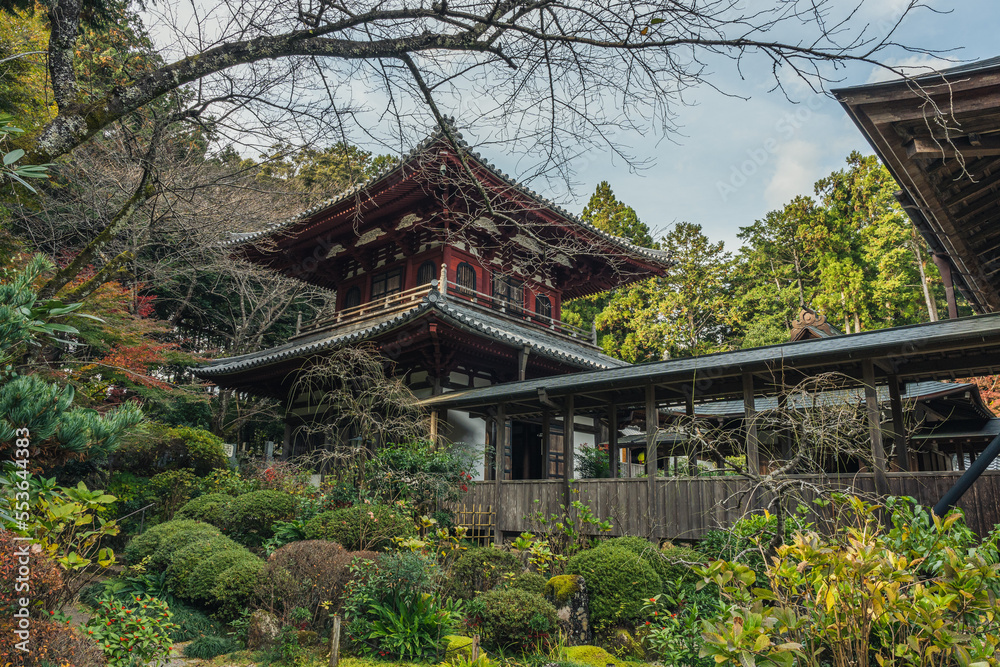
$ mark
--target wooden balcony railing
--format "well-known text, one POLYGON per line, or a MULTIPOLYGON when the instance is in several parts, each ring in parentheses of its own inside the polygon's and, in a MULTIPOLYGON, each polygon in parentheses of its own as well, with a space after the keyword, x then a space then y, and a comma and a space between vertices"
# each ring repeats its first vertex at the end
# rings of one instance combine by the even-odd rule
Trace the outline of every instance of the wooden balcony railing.
POLYGON ((442 283, 436 279, 427 284, 396 293, 350 308, 339 311, 331 316, 316 320, 300 329, 296 337, 306 336, 320 331, 338 328, 413 307, 432 291, 437 291, 449 299, 459 300, 487 313, 503 316, 520 324, 570 338, 586 344, 595 345, 592 333, 548 316, 537 314, 519 305, 451 282, 442 283))

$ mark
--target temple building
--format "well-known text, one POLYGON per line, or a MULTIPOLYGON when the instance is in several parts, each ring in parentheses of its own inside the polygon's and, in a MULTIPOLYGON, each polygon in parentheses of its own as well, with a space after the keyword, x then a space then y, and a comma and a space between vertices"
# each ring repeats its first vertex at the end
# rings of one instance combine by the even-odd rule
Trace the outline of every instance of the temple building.
MULTIPOLYGON (((515 182, 461 142, 461 136, 449 126, 450 138, 440 129, 399 160, 365 182, 290 219, 257 232, 234 235, 228 243, 235 256, 337 293, 335 312, 307 325, 280 347, 214 361, 194 372, 217 385, 281 400, 287 406, 284 456, 324 444, 297 428, 317 414, 307 396, 296 395, 295 374, 314 358, 342 346, 370 344, 389 360, 392 369, 420 397, 514 381, 626 366, 601 352, 593 333, 563 323, 560 318, 563 301, 597 294, 647 277, 663 275, 671 263, 665 252, 644 248, 606 233, 515 182), (457 156, 453 138, 463 150, 457 156)), ((531 418, 507 422, 507 478, 534 479, 563 475, 562 425, 531 418)), ((482 447, 496 438, 496 419, 472 417, 458 410, 436 416, 431 429, 448 440, 482 447)), ((583 413, 573 421, 577 446, 601 440, 601 423, 583 413)))

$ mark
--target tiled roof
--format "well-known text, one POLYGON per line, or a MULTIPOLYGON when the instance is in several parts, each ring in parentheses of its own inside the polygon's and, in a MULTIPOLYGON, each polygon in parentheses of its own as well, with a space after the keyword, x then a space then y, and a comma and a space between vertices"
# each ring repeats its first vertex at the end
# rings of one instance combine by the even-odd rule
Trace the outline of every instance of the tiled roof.
MULTIPOLYGON (((747 371, 765 371, 772 368, 784 367, 815 370, 849 361, 884 356, 902 359, 927 352, 952 349, 974 352, 988 342, 991 349, 1000 342, 1000 313, 871 331, 693 357, 659 361, 600 371, 590 371, 509 383, 451 393, 422 400, 427 407, 459 407, 488 405, 503 401, 536 400, 539 389, 545 389, 550 395, 633 388, 652 383, 689 383, 692 377, 711 377, 736 376, 747 371)), ((962 368, 957 361, 950 369, 928 371, 929 375, 945 376, 962 368)))
MULTIPOLYGON (((454 119, 449 119, 449 130, 461 148, 467 151, 476 161, 504 183, 531 199, 541 207, 555 212, 570 222, 604 239, 628 252, 643 256, 665 266, 671 265, 669 253, 636 245, 627 240, 608 233, 581 219, 560 206, 516 181, 487 160, 477 152, 472 151, 454 125, 454 119)), ((444 133, 439 127, 415 147, 399 159, 389 163, 369 179, 309 208, 298 215, 255 232, 245 233, 233 233, 223 245, 234 246, 255 241, 291 227, 296 223, 324 210, 347 200, 395 171, 401 170, 431 145, 445 137, 444 133)))
POLYGON ((533 353, 583 368, 602 369, 624 366, 628 363, 607 356, 595 349, 567 338, 515 322, 469 307, 462 300, 449 299, 433 288, 429 294, 409 309, 367 319, 330 331, 320 332, 265 350, 233 357, 218 359, 192 370, 198 375, 205 378, 219 377, 292 359, 306 357, 331 349, 368 340, 412 321, 431 311, 443 320, 463 329, 485 334, 496 341, 517 347, 529 345, 533 353))

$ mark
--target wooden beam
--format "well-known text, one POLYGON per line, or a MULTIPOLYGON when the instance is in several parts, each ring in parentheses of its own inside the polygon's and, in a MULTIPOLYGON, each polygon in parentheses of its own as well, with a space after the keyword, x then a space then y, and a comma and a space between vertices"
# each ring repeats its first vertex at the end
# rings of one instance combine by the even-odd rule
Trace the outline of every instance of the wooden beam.
POLYGON ((574 421, 575 417, 574 404, 574 395, 571 394, 565 397, 563 423, 564 493, 565 504, 568 512, 571 502, 571 482, 573 478, 575 465, 574 458, 574 421))
POLYGON ((608 414, 609 434, 608 446, 610 474, 612 478, 619 478, 619 464, 620 452, 618 444, 619 430, 617 408, 616 404, 612 402, 609 406, 608 414))
POLYGON ((886 458, 882 441, 881 420, 881 415, 875 382, 874 365, 871 359, 864 359, 862 364, 867 413, 869 425, 872 455, 874 462, 874 471, 876 492, 883 497, 888 494, 888 481, 886 475, 886 458))
POLYGON ((528 362, 531 352, 531 347, 528 345, 524 345, 518 352, 518 380, 522 381, 526 379, 526 371, 528 362))
POLYGON ((1000 155, 1000 139, 988 137, 980 137, 978 144, 974 144, 968 137, 956 137, 950 140, 941 139, 937 141, 931 138, 916 138, 905 145, 906 155, 910 158, 928 157, 933 158, 953 158, 959 153, 965 158, 990 157, 1000 155))
POLYGON ((759 440, 757 430, 753 375, 747 372, 742 375, 744 408, 744 420, 746 435, 746 445, 747 469, 753 475, 759 475, 760 471, 759 452, 759 440))
POLYGON ((896 464, 900 471, 909 471, 909 457, 903 413, 901 395, 898 376, 891 374, 887 376, 893 429, 893 438, 896 455, 896 464))
POLYGON ((646 462, 647 484, 647 537, 653 538, 657 525, 658 512, 657 493, 657 472, 658 468, 657 443, 657 436, 659 428, 659 422, 655 394, 655 387, 651 384, 646 387, 646 404, 645 408, 646 416, 646 462))
POLYGON ((501 488, 505 477, 504 468, 507 429, 506 424, 505 403, 499 403, 497 410, 497 434, 495 452, 494 468, 495 480, 493 510, 493 521, 494 545, 498 547, 502 545, 503 540, 501 520, 502 508, 502 495, 501 488))

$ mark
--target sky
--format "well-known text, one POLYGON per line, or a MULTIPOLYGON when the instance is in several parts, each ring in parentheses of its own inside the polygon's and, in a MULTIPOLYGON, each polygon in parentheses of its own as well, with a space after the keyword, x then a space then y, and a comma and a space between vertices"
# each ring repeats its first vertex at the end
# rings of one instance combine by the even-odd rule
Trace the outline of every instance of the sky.
MULTIPOLYGON (((619 199, 632 206, 657 237, 679 221, 700 224, 712 241, 723 240, 730 251, 739 248, 738 230, 801 194, 812 195, 814 182, 843 167, 851 151, 873 152, 838 102, 788 78, 787 94, 770 90, 774 84, 769 62, 749 57, 738 71, 728 59, 713 63, 708 79, 717 90, 706 85, 684 94, 690 105, 677 108, 678 131, 664 137, 621 133, 618 138, 639 161, 650 161, 646 169, 636 174, 607 151, 594 150, 574 160, 576 188, 571 195, 556 195, 537 182, 527 184, 579 214, 599 182, 608 181, 619 199)), ((883 57, 888 64, 946 67, 1000 55, 996 34, 1000 28, 1000 0, 922 0, 935 11, 919 8, 911 13, 897 31, 895 41, 935 52, 946 58, 889 51, 883 57)), ((910 0, 866 0, 857 18, 878 30, 891 24, 910 0)), ((861 63, 839 70, 834 88, 873 82, 879 74, 872 66, 861 63)), ((520 156, 494 145, 482 148, 483 155, 509 174, 518 176, 520 156)), ((205 22, 203 15, 196 21, 187 4, 219 8, 218 0, 180 0, 178 14, 169 16, 181 26, 205 22)), ((368 97, 360 82, 349 82, 351 100, 368 97)), ((739 0, 752 10, 758 5, 772 7, 775 0, 739 0)), ((386 150, 365 144, 363 136, 349 139, 380 154, 386 150)), ((157 42, 163 47, 155 20, 148 21, 157 42)), ((852 9, 858 0, 831 0, 852 9)), ((371 108, 384 108, 384 98, 379 95, 371 108)), ((476 143, 474 121, 467 138, 476 143)), ((462 112, 443 105, 445 114, 462 112)), ((369 127, 381 122, 372 115, 369 127)))
MULTIPOLYGON (((580 193, 592 193, 598 183, 607 179, 619 199, 632 206, 650 228, 661 233, 680 221, 700 224, 711 239, 724 241, 728 250, 737 249, 739 228, 753 223, 799 194, 812 194, 814 182, 840 168, 851 151, 873 152, 837 101, 802 90, 795 91, 792 103, 779 92, 767 94, 773 82, 760 72, 741 81, 731 68, 719 69, 714 80, 725 92, 750 98, 745 101, 702 88, 694 96, 695 105, 680 110, 678 118, 683 135, 672 142, 662 140, 639 155, 655 159, 655 165, 640 174, 630 174, 606 154, 592 153, 577 178, 583 183, 580 193)), ((946 15, 918 10, 901 27, 898 41, 937 51, 950 51, 946 57, 965 61, 1000 56, 1000 3, 995 0, 950 0, 931 3, 946 15)), ((860 64, 838 74, 844 87, 877 80, 872 67, 860 64)), ((897 0, 880 0, 871 3, 876 18, 899 7, 897 0)), ((893 64, 928 63, 932 59, 899 53, 893 56, 893 64)), ((566 207, 575 212, 581 211, 589 194, 584 194, 566 207)), ((644 145, 644 137, 627 137, 623 140, 637 150, 644 145)))

